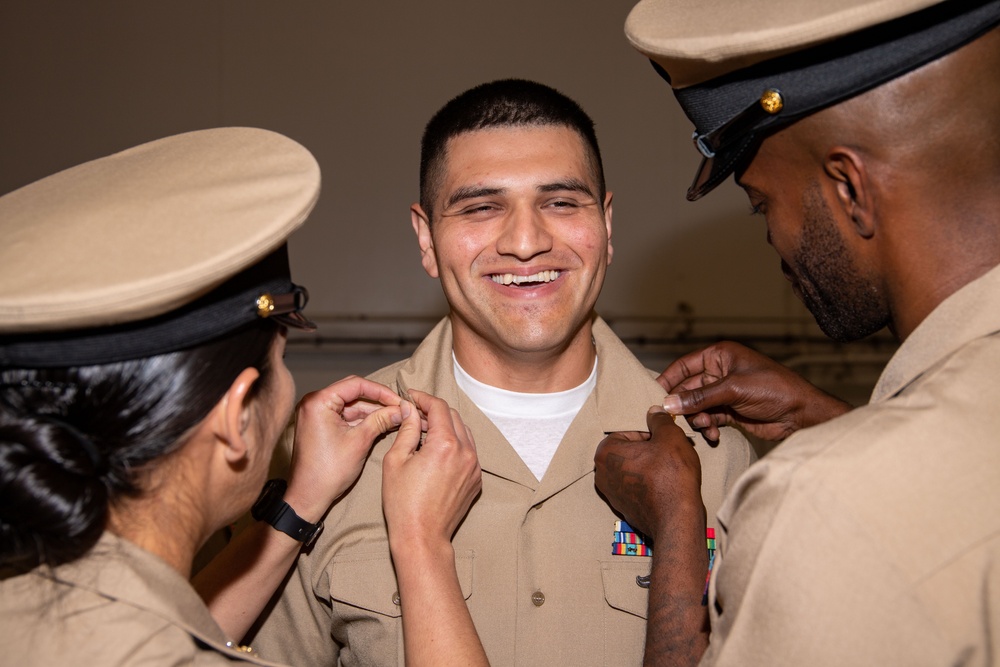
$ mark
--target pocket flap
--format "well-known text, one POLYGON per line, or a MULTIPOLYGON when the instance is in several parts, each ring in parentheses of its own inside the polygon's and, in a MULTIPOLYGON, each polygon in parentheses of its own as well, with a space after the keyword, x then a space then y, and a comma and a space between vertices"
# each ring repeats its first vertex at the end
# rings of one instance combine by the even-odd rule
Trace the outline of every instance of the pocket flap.
MULTIPOLYGON (((332 600, 390 617, 401 616, 398 594, 398 586, 391 558, 385 552, 375 553, 342 555, 334 558, 329 567, 330 596, 332 600)), ((472 595, 474 551, 468 551, 456 557, 456 567, 463 596, 466 600, 472 595)))
POLYGON ((651 567, 651 559, 635 557, 635 561, 627 560, 604 561, 601 565, 605 599, 610 606, 645 619, 647 615, 648 603, 648 589, 638 585, 636 577, 649 575, 651 567))

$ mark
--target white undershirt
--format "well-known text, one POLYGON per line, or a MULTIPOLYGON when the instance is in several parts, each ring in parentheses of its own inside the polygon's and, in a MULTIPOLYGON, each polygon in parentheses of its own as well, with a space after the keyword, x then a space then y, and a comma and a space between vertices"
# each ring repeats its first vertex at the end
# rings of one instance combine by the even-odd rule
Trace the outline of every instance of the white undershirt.
POLYGON ((591 374, 581 385, 569 390, 552 393, 525 393, 510 391, 484 384, 468 374, 455 359, 454 364, 455 379, 459 387, 496 426, 512 446, 537 479, 542 479, 562 439, 571 423, 596 385, 597 364, 596 359, 591 374))

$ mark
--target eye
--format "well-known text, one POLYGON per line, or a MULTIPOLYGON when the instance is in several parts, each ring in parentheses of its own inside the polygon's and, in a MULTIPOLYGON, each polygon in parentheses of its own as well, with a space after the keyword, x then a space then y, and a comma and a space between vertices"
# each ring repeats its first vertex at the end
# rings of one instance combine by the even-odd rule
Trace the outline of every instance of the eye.
POLYGON ((543 207, 558 213, 573 213, 585 205, 574 198, 560 197, 551 200, 544 203, 543 207))
POLYGON ((500 209, 497 205, 489 202, 478 202, 462 208, 459 212, 459 215, 473 215, 487 213, 500 209))
POLYGON ((767 199, 765 195, 757 189, 744 183, 740 183, 747 197, 750 207, 750 216, 766 216, 767 212, 767 199))
POLYGON ((757 202, 751 201, 749 214, 752 216, 762 216, 766 215, 766 207, 764 202, 757 202))

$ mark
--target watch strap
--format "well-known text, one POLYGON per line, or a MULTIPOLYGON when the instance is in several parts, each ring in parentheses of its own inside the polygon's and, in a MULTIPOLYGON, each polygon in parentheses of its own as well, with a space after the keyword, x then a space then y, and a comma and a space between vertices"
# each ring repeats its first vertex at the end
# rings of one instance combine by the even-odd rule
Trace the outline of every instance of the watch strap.
POLYGON ((250 512, 254 519, 267 522, 276 529, 303 543, 307 547, 312 545, 322 531, 324 522, 311 523, 301 518, 283 498, 284 494, 287 489, 287 481, 280 479, 272 479, 267 482, 260 496, 250 512))

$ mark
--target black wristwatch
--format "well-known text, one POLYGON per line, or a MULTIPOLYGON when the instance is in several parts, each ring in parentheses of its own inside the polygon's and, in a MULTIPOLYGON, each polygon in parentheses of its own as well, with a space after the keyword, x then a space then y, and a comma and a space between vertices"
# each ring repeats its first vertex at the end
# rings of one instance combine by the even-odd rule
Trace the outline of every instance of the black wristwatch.
POLYGON ((251 510, 251 514, 254 519, 267 522, 276 529, 303 543, 305 548, 311 546, 321 533, 324 525, 322 521, 314 524, 306 521, 300 517, 295 512, 283 499, 288 483, 282 479, 271 479, 265 485, 260 495, 251 510))

